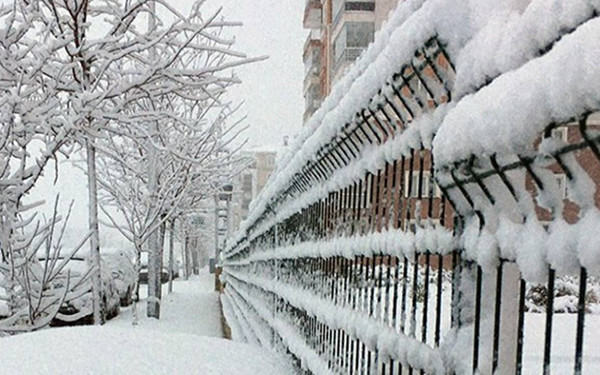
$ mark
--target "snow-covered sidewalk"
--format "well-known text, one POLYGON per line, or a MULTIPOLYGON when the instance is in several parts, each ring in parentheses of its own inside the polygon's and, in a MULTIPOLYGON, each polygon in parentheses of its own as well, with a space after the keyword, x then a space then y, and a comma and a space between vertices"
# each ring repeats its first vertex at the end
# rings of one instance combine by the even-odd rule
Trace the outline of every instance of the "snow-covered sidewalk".
MULTIPOLYGON (((200 275, 191 277, 188 281, 181 279, 175 279, 172 294, 167 294, 167 284, 163 284, 161 312, 160 320, 146 318, 146 304, 145 299, 137 305, 138 327, 144 329, 193 334, 220 338, 223 336, 220 318, 219 295, 214 290, 214 276, 204 269, 200 275)), ((108 325, 126 327, 131 326, 133 321, 132 308, 121 309, 120 315, 106 324, 108 325)), ((147 285, 140 285, 140 295, 143 299, 147 294, 147 285)))
POLYGON ((218 295, 213 289, 213 275, 205 273, 188 281, 175 281, 173 294, 167 294, 165 285, 160 320, 145 318, 145 307, 143 301, 138 305, 139 323, 132 326, 132 308, 123 309, 119 316, 103 326, 91 327, 53 328, 34 333, 0 339, 2 373, 13 374, 204 374, 253 375, 288 374, 294 373, 287 359, 259 348, 222 339, 218 295))

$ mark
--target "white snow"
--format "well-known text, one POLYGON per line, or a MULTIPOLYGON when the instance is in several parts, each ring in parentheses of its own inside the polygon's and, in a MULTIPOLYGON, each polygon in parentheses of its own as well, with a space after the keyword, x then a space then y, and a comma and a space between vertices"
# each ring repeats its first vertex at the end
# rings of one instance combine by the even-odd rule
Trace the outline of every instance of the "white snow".
POLYGON ((139 325, 132 325, 131 308, 124 309, 120 316, 102 326, 55 328, 0 339, 0 349, 2 364, 0 372, 8 374, 198 374, 266 375, 294 373, 287 358, 258 347, 222 339, 218 300, 218 295, 214 290, 214 276, 203 270, 201 275, 186 281, 175 281, 173 294, 169 295, 164 291, 160 320, 145 318, 145 300, 138 305, 139 325))
MULTIPOLYGON (((404 364, 423 369, 428 373, 444 374, 442 355, 439 349, 432 347, 406 335, 397 332, 393 327, 381 322, 375 317, 368 317, 362 312, 337 305, 328 299, 317 297, 313 293, 291 285, 282 283, 275 283, 267 279, 230 271, 229 273, 236 278, 252 285, 256 285, 263 289, 274 293, 283 298, 292 305, 316 317, 332 329, 342 329, 348 334, 361 340, 372 350, 376 349, 390 357, 404 364)), ((228 283, 238 292, 241 288, 240 282, 229 278, 228 283)), ((259 298, 249 298, 252 302, 258 304, 259 298)), ((271 310, 265 307, 265 311, 269 312, 271 310)))
POLYGON ((2 372, 9 374, 216 374, 245 374, 249 375, 262 374, 268 375, 290 373, 288 368, 281 363, 284 359, 268 353, 263 349, 227 340, 189 334, 139 328, 114 326, 109 324, 103 327, 56 328, 7 338, 0 340, 0 350, 2 354, 2 372))
POLYGON ((240 261, 225 261, 224 266, 247 265, 257 261, 273 259, 294 259, 310 257, 316 257, 327 258, 337 256, 342 256, 352 259, 357 256, 371 256, 375 254, 387 254, 402 258, 414 259, 414 254, 428 252, 435 254, 447 255, 453 250, 455 245, 452 232, 438 224, 428 224, 424 226, 418 226, 415 233, 398 229, 345 237, 337 237, 330 240, 312 241, 306 241, 295 245, 281 246, 271 250, 256 251, 240 261))
MULTIPOLYGON (((270 303, 271 293, 334 329, 340 329, 383 354, 431 372, 443 371, 444 349, 431 347, 396 332, 390 332, 362 312, 329 300, 302 280, 274 279, 281 272, 277 260, 384 255, 412 258, 418 252, 446 254, 457 245, 451 233, 443 228, 418 227, 414 232, 395 230, 344 237, 343 224, 323 239, 311 239, 301 243, 287 234, 273 242, 261 243, 261 236, 303 209, 343 189, 405 156, 414 158, 414 150, 432 150, 438 182, 451 181, 442 167, 474 157, 478 158, 475 168, 489 167, 489 157, 496 155, 502 166, 518 160, 515 154, 544 157, 561 145, 550 139, 534 146, 548 125, 564 123, 600 109, 600 24, 598 0, 533 0, 529 1, 461 0, 414 1, 402 2, 373 45, 336 86, 276 170, 262 194, 252 203, 249 217, 225 253, 225 276, 231 289, 225 298, 241 335, 258 342, 262 323, 243 308, 244 300, 290 344, 290 349, 313 371, 323 370, 322 358, 298 338, 298 333, 270 303), (410 63, 416 51, 434 36, 444 45, 457 72, 449 84, 453 100, 433 110, 425 109, 402 130, 380 144, 361 146, 356 159, 327 175, 324 182, 309 181, 308 192, 283 197, 274 211, 271 205, 324 147, 336 141, 345 125, 356 121, 358 112, 380 102, 392 77, 405 64, 410 63), (257 240, 250 253, 234 261, 226 259, 248 248, 250 242, 257 240)), ((600 274, 600 254, 596 237, 600 227, 600 212, 595 206, 595 183, 571 154, 562 158, 569 171, 566 199, 580 206, 579 221, 571 225, 560 218, 565 206, 554 172, 537 158, 532 166, 547 188, 534 200, 526 185, 526 173, 521 170, 506 173, 515 187, 514 198, 497 175, 484 182, 495 199, 488 199, 482 188, 473 183, 466 187, 472 197, 472 205, 459 197, 454 202, 467 219, 461 242, 464 257, 482 267, 485 275, 495 273, 501 258, 515 262, 522 278, 529 282, 546 282, 549 265, 562 274, 575 274, 583 266, 593 275, 600 274), (558 218, 548 226, 536 216, 536 202, 558 218), (474 210, 482 212, 485 226, 477 219, 474 210)), ((527 313, 526 347, 543 348, 541 318, 527 313)), ((561 344, 555 359, 556 371, 564 372, 574 350, 573 343, 561 344)), ((455 340, 467 343, 463 351, 452 353, 466 362, 465 372, 470 372, 469 328, 456 332, 455 340)), ((587 346, 584 352, 586 369, 597 372, 596 343, 587 346)), ((525 373, 539 373, 539 356, 524 352, 525 373)), ((587 315, 586 344, 598 323, 597 315, 587 315)), ((555 324, 554 337, 572 336, 573 328, 555 324)), ((458 307, 465 311, 472 299, 462 298, 458 307)), ((466 282, 464 293, 470 295, 474 286, 466 282)), ((483 317, 482 324, 491 328, 491 321, 483 317)), ((573 322, 573 316, 560 320, 573 322)), ((493 300, 485 295, 485 304, 493 300)))
POLYGON ((565 36, 545 55, 530 61, 520 68, 504 74, 476 93, 462 99, 444 120, 433 142, 434 156, 437 163, 444 164, 467 158, 472 155, 512 154, 529 149, 534 141, 549 124, 565 122, 586 112, 598 109, 600 101, 600 87, 596 84, 600 79, 600 37, 600 19, 597 18, 587 22, 571 34, 565 36))

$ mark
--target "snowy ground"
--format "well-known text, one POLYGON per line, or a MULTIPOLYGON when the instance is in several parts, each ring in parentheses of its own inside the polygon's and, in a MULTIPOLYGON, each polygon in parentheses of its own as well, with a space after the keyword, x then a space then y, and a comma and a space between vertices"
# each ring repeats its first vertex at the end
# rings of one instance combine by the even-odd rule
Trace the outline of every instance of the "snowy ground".
POLYGON ((100 327, 53 328, 34 333, 0 339, 2 373, 13 374, 221 374, 233 375, 292 374, 286 358, 267 352, 259 348, 222 339, 217 294, 213 289, 213 276, 205 273, 188 281, 175 281, 173 294, 167 296, 165 287, 160 321, 146 318, 144 302, 138 305, 139 325, 132 325, 132 308, 122 309, 120 316, 100 327))
MULTIPOLYGON (((219 311, 219 298, 218 293, 214 291, 214 276, 203 270, 201 275, 186 281, 179 279, 174 280, 173 293, 167 294, 167 284, 163 284, 163 300, 161 308, 161 320, 146 319, 146 302, 137 304, 137 314, 139 318, 138 327, 143 329, 192 334, 222 338, 222 332, 219 311)), ((121 309, 121 314, 107 323, 111 326, 128 327, 133 323, 132 308, 121 309)), ((140 285, 140 294, 142 298, 147 295, 147 285, 140 285)))

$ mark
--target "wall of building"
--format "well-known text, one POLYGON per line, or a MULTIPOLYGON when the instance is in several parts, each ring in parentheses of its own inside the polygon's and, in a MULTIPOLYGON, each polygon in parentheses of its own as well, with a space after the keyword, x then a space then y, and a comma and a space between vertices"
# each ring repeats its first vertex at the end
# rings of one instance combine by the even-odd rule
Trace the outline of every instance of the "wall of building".
POLYGON ((343 52, 343 58, 336 61, 334 43, 344 29, 344 25, 349 22, 374 22, 373 34, 380 29, 400 0, 373 0, 375 6, 373 11, 367 11, 345 10, 345 4, 353 1, 335 0, 307 0, 304 16, 304 27, 310 31, 304 51, 304 61, 307 62, 307 57, 315 47, 321 50, 321 58, 317 68, 318 72, 318 81, 315 80, 314 70, 308 69, 304 88, 305 105, 304 122, 306 123, 311 116, 330 92, 332 87, 343 75, 346 69, 360 54, 360 50, 356 48, 343 52), (320 33, 320 39, 315 39, 315 33, 320 33), (342 9, 338 15, 336 11, 341 5, 342 9))
POLYGON ((242 221, 247 218, 251 201, 258 196, 266 184, 274 169, 278 151, 274 149, 270 150, 250 150, 243 153, 249 160, 248 166, 237 175, 233 180, 233 193, 230 210, 230 217, 228 231, 230 234, 236 231, 239 227, 242 221))

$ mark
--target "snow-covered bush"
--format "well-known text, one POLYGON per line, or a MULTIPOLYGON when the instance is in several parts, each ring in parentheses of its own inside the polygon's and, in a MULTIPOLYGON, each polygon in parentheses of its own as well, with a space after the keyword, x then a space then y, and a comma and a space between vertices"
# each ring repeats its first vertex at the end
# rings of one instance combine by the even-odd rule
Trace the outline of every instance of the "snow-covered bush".
MULTIPOLYGON (((577 313, 577 309, 579 297, 579 284, 578 280, 572 277, 564 276, 556 278, 555 282, 554 291, 553 311, 559 313, 577 313)), ((535 313, 546 313, 548 298, 548 287, 544 284, 535 284, 533 285, 528 285, 526 293, 526 307, 527 311, 535 313)), ((587 285, 587 289, 585 299, 586 312, 596 314, 600 313, 600 284, 596 278, 589 278, 587 285)))

